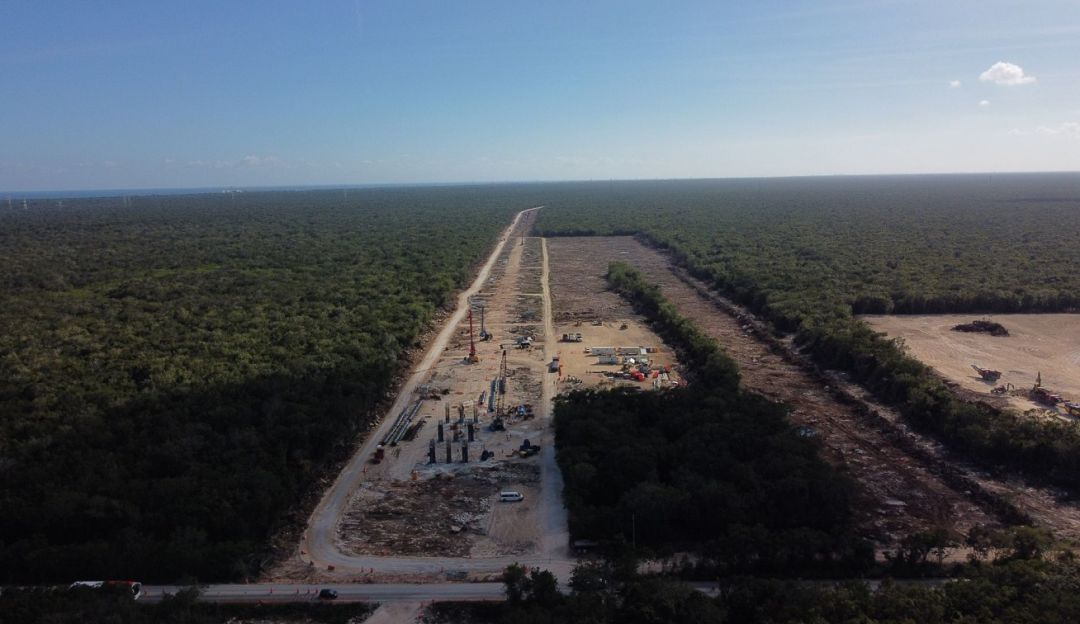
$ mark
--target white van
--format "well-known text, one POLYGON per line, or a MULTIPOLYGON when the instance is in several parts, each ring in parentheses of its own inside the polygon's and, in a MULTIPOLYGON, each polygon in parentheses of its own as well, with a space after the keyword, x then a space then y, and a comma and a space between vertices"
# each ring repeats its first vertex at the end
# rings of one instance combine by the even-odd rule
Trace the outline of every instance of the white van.
POLYGON ((524 500, 524 496, 520 492, 514 491, 502 491, 499 495, 499 502, 519 502, 524 500))

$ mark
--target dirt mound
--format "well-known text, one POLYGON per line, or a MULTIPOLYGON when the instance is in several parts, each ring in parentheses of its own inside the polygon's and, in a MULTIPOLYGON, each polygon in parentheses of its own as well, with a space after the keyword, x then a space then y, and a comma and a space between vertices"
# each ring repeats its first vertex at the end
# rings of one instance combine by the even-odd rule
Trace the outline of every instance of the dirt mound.
POLYGON ((1009 336, 1009 333, 1005 327, 999 323, 985 320, 977 320, 970 323, 955 325, 952 330, 957 331, 975 333, 988 333, 993 336, 1009 336))

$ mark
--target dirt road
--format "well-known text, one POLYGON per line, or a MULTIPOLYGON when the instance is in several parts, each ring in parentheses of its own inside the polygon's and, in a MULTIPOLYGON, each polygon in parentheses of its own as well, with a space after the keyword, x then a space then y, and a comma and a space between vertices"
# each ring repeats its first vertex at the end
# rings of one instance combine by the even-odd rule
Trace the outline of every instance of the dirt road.
MULTIPOLYGON (((300 545, 295 571, 307 568, 323 577, 350 578, 391 575, 434 578, 474 576, 478 574, 495 574, 514 562, 550 569, 562 578, 567 578, 574 562, 567 552, 566 513, 561 501, 561 480, 554 458, 553 444, 545 445, 541 458, 541 488, 544 506, 540 549, 528 555, 479 558, 362 555, 342 552, 335 540, 335 532, 352 494, 365 479, 365 469, 379 442, 391 427, 394 419, 414 398, 415 391, 427 378, 455 337, 457 329, 469 310, 469 300, 488 285, 493 268, 522 219, 540 208, 520 212, 503 233, 487 261, 481 268, 471 286, 459 295, 456 309, 399 392, 397 399, 378 428, 369 433, 367 439, 326 492, 312 515, 300 545)), ((547 285, 548 267, 545 246, 542 279, 544 357, 550 359, 555 341, 551 313, 550 293, 547 285)), ((541 404, 537 408, 537 421, 550 422, 550 400, 553 395, 548 383, 544 383, 541 404)))
MULTIPOLYGON (((649 281, 660 284, 667 298, 719 342, 739 365, 744 387, 792 406, 791 421, 805 427, 822 441, 824 457, 858 482, 860 494, 856 516, 859 533, 885 547, 906 535, 943 526, 961 534, 977 524, 996 526, 999 520, 969 497, 946 484, 933 470, 896 448, 876 429, 867 425, 854 407, 838 402, 823 384, 805 371, 771 351, 769 347, 744 330, 736 319, 725 313, 674 274, 669 258, 629 237, 553 238, 549 243, 559 255, 591 258, 590 278, 598 283, 610 261, 630 261, 649 281)), ((602 297, 597 297, 598 305, 613 306, 602 297)))

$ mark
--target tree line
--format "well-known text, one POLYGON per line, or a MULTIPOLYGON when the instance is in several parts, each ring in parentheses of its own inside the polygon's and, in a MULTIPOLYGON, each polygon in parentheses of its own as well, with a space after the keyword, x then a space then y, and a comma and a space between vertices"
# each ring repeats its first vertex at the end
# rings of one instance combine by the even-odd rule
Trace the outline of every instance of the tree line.
POLYGON ((267 539, 287 522, 333 462, 345 459, 391 389, 391 384, 438 308, 448 305, 516 211, 529 206, 524 195, 472 187, 438 189, 383 189, 148 197, 30 202, 29 210, 0 211, 0 427, 0 582, 68 582, 81 578, 133 578, 146 581, 241 579, 256 574, 268 554, 267 539))
POLYGON ((785 407, 740 389, 736 364, 690 320, 680 316, 659 291, 627 265, 617 263, 610 266, 608 281, 653 321, 667 342, 675 346, 688 369, 689 387, 658 392, 640 392, 634 389, 574 392, 557 400, 555 411, 555 433, 571 536, 603 542, 612 553, 625 545, 658 553, 693 552, 702 558, 704 568, 722 574, 757 572, 792 574, 853 573, 872 565, 873 549, 868 543, 850 536, 852 484, 819 459, 815 442, 799 435, 786 418, 785 407))
POLYGON ((780 331, 795 334, 796 342, 824 366, 846 371, 883 401, 897 406, 915 426, 940 438, 951 448, 990 467, 1006 466, 1080 494, 1080 430, 1073 424, 1043 422, 958 399, 932 371, 905 353, 899 344, 875 332, 854 316, 860 313, 1017 312, 1075 311, 1080 307, 1080 248, 1070 242, 1080 235, 1080 176, 1071 173, 993 176, 922 176, 813 179, 645 182, 621 183, 560 197, 542 211, 536 229, 551 236, 634 232, 651 244, 666 249, 694 275, 771 322, 780 331))

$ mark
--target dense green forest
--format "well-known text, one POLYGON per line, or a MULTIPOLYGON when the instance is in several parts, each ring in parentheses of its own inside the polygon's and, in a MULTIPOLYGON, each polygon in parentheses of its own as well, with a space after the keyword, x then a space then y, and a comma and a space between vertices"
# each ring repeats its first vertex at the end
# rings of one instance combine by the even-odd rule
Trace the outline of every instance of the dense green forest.
POLYGON ((849 536, 851 486, 818 457, 815 443, 798 435, 785 416, 785 407, 740 389, 736 364, 689 320, 679 315, 658 290, 625 264, 612 264, 608 281, 652 319, 668 343, 674 345, 689 368, 690 387, 655 393, 631 389, 575 392, 557 400, 555 412, 557 455, 564 478, 564 497, 568 510, 572 536, 669 552, 673 549, 700 554, 703 566, 715 573, 756 572, 790 574, 859 572, 873 561, 872 547, 849 536))
POLYGON ((0 581, 35 582, 109 577, 168 582, 191 574, 203 580, 237 578, 256 572, 268 538, 330 462, 345 457, 432 316, 468 278, 516 211, 528 207, 526 190, 454 187, 145 197, 31 202, 28 210, 0 211, 0 478, 0 581))
POLYGON ((959 400, 932 372, 853 316, 858 313, 1071 311, 1080 308, 1080 198, 1080 174, 1033 174, 1029 175, 927 176, 599 183, 551 192, 536 227, 547 235, 638 234, 653 244, 667 249, 694 274, 771 321, 780 331, 795 332, 797 341, 823 365, 848 371, 883 400, 897 405, 914 424, 938 436, 955 449, 992 466, 1007 465, 1080 493, 1080 431, 1073 425, 1041 423, 959 400))

